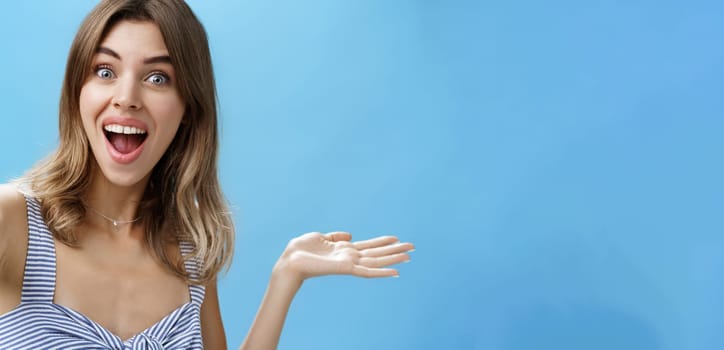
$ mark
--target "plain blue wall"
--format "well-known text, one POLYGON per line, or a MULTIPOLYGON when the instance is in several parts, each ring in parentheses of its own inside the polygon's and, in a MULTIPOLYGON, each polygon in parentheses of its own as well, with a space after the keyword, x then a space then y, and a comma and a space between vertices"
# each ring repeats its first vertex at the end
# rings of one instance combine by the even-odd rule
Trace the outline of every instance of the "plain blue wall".
MULTIPOLYGON (((354 1, 193 1, 188 1, 206 25, 214 58, 222 123, 221 177, 238 225, 236 256, 229 274, 220 281, 221 306, 231 347, 240 344, 255 314, 275 260, 289 239, 307 231, 349 230, 359 239, 391 233, 418 245, 410 264, 400 266, 401 278, 380 280, 328 277, 307 281, 291 307, 280 349, 715 349, 724 344, 724 281, 724 165, 724 5, 715 1, 354 1)), ((2 82, 0 89, 2 112, 0 179, 16 177, 53 148, 57 140, 57 103, 67 51, 77 26, 95 1, 6 2, 0 12, 2 82)))

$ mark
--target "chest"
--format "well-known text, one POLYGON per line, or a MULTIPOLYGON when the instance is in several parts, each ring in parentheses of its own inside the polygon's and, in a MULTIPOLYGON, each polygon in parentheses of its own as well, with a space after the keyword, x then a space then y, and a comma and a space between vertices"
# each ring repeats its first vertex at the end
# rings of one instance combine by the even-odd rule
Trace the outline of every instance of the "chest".
POLYGON ((54 302, 76 311, 82 314, 123 339, 127 339, 151 326, 190 300, 188 285, 181 279, 167 269, 147 250, 124 247, 90 247, 78 248, 56 243, 56 280, 54 302))

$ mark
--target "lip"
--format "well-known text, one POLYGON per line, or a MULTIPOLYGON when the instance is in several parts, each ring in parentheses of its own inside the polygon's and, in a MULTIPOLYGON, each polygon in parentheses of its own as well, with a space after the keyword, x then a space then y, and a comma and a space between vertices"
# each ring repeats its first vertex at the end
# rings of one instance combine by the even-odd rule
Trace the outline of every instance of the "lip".
POLYGON ((144 130, 148 133, 148 128, 147 124, 140 120, 127 117, 119 116, 111 116, 102 120, 102 127, 111 124, 115 124, 123 126, 133 127, 144 130))
POLYGON ((133 127, 144 130, 148 133, 148 128, 147 124, 139 120, 120 116, 112 116, 104 119, 103 118, 101 132, 102 133, 106 148, 112 160, 120 164, 127 164, 131 163, 140 157, 141 155, 148 137, 132 152, 125 154, 118 152, 113 146, 105 135, 103 127, 110 124, 115 124, 123 126, 133 127))

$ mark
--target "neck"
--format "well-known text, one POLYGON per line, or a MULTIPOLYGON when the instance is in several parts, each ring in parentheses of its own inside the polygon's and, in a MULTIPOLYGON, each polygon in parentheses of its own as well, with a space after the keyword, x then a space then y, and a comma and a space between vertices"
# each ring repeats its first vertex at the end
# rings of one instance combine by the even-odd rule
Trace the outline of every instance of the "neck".
POLYGON ((96 227, 104 229, 104 231, 119 233, 130 233, 135 225, 140 225, 138 208, 146 188, 149 179, 145 177, 142 181, 130 186, 119 186, 109 181, 98 168, 96 168, 89 188, 84 198, 85 205, 87 206, 86 217, 87 224, 96 227))

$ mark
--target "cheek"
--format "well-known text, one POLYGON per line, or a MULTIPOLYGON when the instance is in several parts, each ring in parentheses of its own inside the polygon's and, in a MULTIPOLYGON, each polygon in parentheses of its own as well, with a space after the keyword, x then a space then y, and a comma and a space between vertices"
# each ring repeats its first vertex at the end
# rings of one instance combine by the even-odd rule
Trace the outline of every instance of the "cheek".
POLYGON ((158 101, 159 103, 154 104, 154 109, 150 114, 157 116, 157 120, 159 131, 164 134, 164 138, 168 140, 169 144, 175 134, 182 120, 185 110, 184 104, 178 96, 167 96, 167 97, 158 101))
POLYGON ((95 124, 97 118, 105 107, 107 98, 103 92, 103 90, 96 87, 90 86, 92 84, 85 84, 81 90, 79 98, 79 109, 84 126, 86 129, 90 128, 94 128, 95 124))

